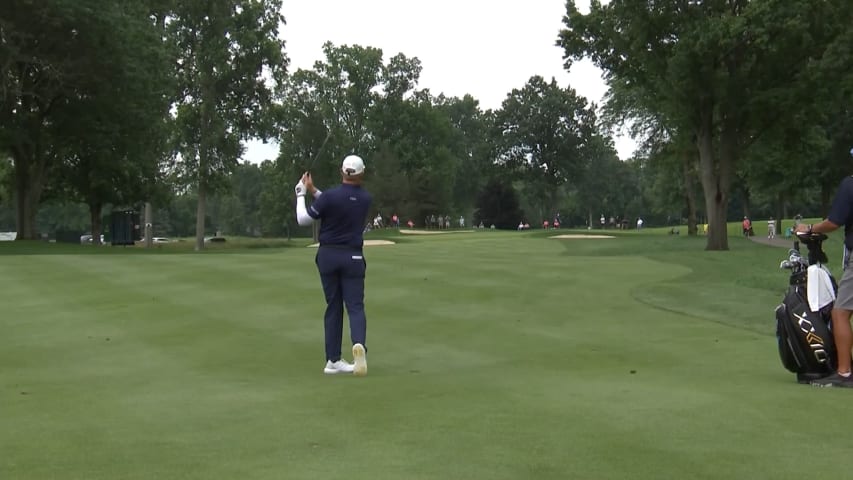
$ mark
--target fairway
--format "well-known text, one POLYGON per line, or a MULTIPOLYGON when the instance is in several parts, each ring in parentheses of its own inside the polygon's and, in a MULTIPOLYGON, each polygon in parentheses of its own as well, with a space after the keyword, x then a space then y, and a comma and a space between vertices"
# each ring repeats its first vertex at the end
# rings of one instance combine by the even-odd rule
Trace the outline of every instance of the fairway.
MULTIPOLYGON (((729 252, 704 252, 704 239, 635 232, 615 233, 611 239, 554 239, 551 232, 474 231, 447 235, 367 235, 397 244, 366 248, 369 375, 364 378, 323 375, 323 298, 311 248, 235 249, 202 253, 83 248, 20 247, 9 242, 0 245, 0 479, 655 479, 803 479, 819 471, 824 478, 847 478, 850 446, 833 442, 846 435, 853 416, 853 392, 798 385, 777 359, 773 311, 786 287, 788 277, 777 267, 785 251, 732 237, 729 252)), ((838 273, 837 237, 827 247, 833 272, 838 273)), ((344 335, 345 358, 350 358, 348 326, 344 335)))

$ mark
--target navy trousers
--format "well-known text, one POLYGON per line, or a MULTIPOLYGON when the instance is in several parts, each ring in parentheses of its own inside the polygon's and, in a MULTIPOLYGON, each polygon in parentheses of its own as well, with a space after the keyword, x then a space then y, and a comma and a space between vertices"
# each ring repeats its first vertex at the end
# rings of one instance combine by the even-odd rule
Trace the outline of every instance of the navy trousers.
POLYGON ((325 336, 325 347, 326 359, 333 362, 340 360, 343 328, 343 309, 345 304, 349 319, 352 344, 359 343, 366 347, 366 319, 364 311, 364 285, 366 270, 366 263, 362 251, 350 248, 331 246, 320 246, 315 260, 319 271, 327 306, 324 314, 325 336))

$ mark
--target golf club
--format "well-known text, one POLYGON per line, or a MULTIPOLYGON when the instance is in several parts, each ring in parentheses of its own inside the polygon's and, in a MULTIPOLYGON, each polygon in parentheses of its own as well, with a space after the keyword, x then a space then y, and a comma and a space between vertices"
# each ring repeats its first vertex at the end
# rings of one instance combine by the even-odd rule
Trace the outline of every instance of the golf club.
POLYGON ((313 158, 306 171, 310 173, 315 163, 319 157, 322 153, 328 141, 331 136, 331 131, 329 131, 314 157, 313 158))

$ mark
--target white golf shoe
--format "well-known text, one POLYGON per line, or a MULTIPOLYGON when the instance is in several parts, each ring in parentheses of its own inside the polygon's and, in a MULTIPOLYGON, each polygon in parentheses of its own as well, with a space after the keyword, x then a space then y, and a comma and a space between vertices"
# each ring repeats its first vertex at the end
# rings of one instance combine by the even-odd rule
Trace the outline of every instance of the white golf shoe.
POLYGON ((367 367, 366 352, 364 346, 361 344, 357 343, 353 345, 352 349, 354 361, 354 367, 352 371, 354 375, 359 376, 363 376, 367 375, 367 367))
POLYGON ((329 374, 352 373, 354 370, 354 366, 342 359, 335 362, 327 361, 324 371, 325 374, 329 374))

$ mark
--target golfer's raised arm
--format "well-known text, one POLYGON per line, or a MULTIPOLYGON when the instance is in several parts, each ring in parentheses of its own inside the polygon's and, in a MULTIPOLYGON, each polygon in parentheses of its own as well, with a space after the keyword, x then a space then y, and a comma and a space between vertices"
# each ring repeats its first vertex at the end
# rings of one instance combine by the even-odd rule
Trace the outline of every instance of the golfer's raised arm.
POLYGON ((318 197, 323 193, 313 185, 313 181, 309 173, 306 172, 294 188, 297 199, 296 204, 296 211, 297 223, 301 226, 310 226, 317 217, 318 216, 313 216, 309 213, 305 203, 305 195, 306 191, 311 192, 316 199, 318 197))
POLYGON ((297 223, 301 226, 310 226, 313 222, 313 218, 308 214, 305 203, 305 199, 306 187, 304 183, 305 178, 304 175, 297 184, 294 189, 296 197, 296 213, 297 223))

